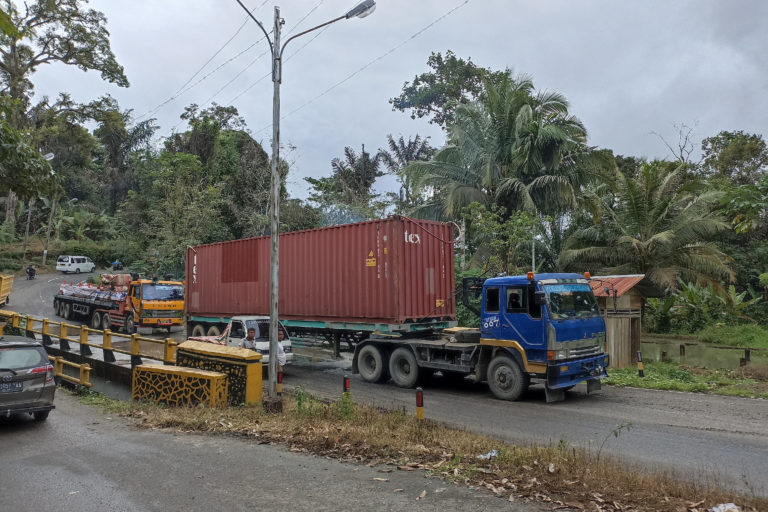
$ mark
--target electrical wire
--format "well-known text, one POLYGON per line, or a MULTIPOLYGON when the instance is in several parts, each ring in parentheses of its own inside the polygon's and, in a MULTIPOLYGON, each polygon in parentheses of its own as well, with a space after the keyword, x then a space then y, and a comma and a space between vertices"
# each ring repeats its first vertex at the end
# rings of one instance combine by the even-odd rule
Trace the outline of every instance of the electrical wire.
MULTIPOLYGON (((174 93, 169 98, 152 109, 137 117, 136 121, 153 114, 188 90, 186 87, 229 45, 248 23, 250 17, 246 17, 244 22, 239 26, 235 32, 209 59, 174 93)), ((229 62, 238 57, 257 44, 255 43, 226 62, 229 62)), ((261 9, 269 0, 264 0, 255 10, 261 9)), ((219 69, 223 66, 220 66, 216 69, 219 69)), ((195 86, 193 85, 190 89, 195 86)))
MULTIPOLYGON (((468 4, 470 0, 465 0, 448 11, 409 37, 386 52, 372 60, 343 79, 329 87, 319 94, 298 107, 282 116, 282 120, 299 111, 324 96, 328 93, 351 79, 377 62, 385 58, 416 38, 429 29, 464 6, 468 4)), ((273 124, 271 123, 253 133, 258 134, 270 128, 273 124)))

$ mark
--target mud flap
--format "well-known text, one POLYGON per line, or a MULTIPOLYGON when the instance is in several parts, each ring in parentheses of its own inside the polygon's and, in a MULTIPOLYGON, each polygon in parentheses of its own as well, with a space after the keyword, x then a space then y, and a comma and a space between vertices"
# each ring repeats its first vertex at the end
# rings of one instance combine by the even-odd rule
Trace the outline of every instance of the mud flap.
POLYGON ((548 385, 544 385, 545 391, 546 403, 556 402, 563 401, 565 396, 565 392, 563 388, 555 389, 550 389, 548 385))
POLYGON ((602 390, 601 389, 601 380, 599 379, 590 379, 588 380, 587 381, 587 394, 602 390))

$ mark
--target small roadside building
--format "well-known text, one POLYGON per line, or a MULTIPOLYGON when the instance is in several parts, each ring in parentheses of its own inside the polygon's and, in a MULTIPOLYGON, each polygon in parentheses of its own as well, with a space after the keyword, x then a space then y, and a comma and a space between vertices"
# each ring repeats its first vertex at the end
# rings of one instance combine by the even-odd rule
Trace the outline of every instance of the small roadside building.
POLYGON ((626 275, 592 276, 589 281, 591 287, 603 314, 606 326, 606 349, 611 357, 610 365, 618 368, 630 366, 636 363, 636 354, 641 348, 641 334, 642 330, 641 319, 644 302, 647 297, 662 297, 662 292, 645 278, 644 274, 626 275))

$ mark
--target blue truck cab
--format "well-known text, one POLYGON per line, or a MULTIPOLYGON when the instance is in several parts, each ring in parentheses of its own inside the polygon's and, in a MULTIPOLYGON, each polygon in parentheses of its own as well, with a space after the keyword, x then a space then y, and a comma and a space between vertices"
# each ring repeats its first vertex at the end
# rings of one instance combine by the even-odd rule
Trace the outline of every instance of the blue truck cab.
MULTIPOLYGON (((607 376, 609 357, 605 352, 605 324, 595 298, 586 278, 578 274, 564 273, 552 273, 536 274, 530 273, 524 276, 506 276, 487 279, 483 283, 480 344, 491 347, 505 347, 507 353, 528 377, 543 380, 548 402, 562 399, 562 392, 583 381, 587 381, 588 391, 599 390, 601 379, 607 376)), ((510 378, 508 365, 493 365, 492 357, 488 371, 489 386, 500 386, 502 393, 510 378)))

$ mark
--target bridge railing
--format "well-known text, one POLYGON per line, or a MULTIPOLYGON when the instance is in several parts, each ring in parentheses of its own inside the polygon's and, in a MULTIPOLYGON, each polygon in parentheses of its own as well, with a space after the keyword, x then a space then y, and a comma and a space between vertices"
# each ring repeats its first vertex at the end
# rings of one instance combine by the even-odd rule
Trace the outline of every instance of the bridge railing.
POLYGON ((58 377, 71 383, 86 387, 92 387, 93 385, 90 381, 90 375, 91 367, 87 364, 79 364, 68 361, 60 356, 56 357, 48 356, 48 358, 54 365, 54 377, 58 377), (78 369, 79 373, 79 377, 75 377, 65 374, 63 370, 64 366, 78 369))
MULTIPOLYGON (((177 343, 171 337, 162 340, 131 334, 120 333, 109 330, 103 330, 93 329, 85 325, 75 325, 64 322, 52 321, 47 318, 41 318, 30 315, 23 315, 12 311, 0 310, 0 319, 5 319, 9 321, 11 326, 26 331, 27 335, 40 334, 45 345, 51 344, 54 339, 58 339, 60 350, 72 350, 70 343, 77 343, 80 347, 80 354, 86 356, 93 355, 92 349, 98 349, 103 351, 103 361, 112 363, 116 361, 115 353, 130 355, 132 367, 142 363, 142 357, 162 361, 166 364, 175 364, 175 351, 177 343), (162 345, 162 354, 150 353, 142 350, 141 343, 147 343, 155 345, 162 345), (129 341, 129 349, 115 347, 113 342, 115 338, 129 341), (90 340, 90 334, 102 335, 100 344, 90 340), (52 327, 58 327, 57 333, 52 332, 52 327)), ((0 325, 0 335, 3 329, 0 325)))

